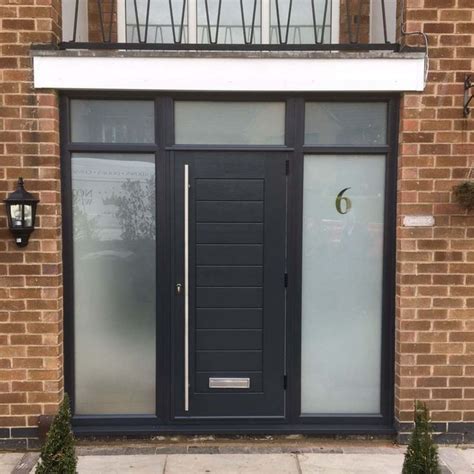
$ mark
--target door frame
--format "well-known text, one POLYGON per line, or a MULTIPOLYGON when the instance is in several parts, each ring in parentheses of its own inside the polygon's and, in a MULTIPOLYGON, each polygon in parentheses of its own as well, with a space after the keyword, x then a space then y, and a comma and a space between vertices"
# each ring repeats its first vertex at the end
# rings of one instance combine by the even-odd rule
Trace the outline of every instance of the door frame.
POLYGON ((399 107, 399 94, 372 94, 276 93, 260 94, 178 93, 174 94, 90 91, 65 91, 60 98, 61 154, 61 174, 64 287, 64 345, 65 389, 70 395, 72 409, 74 414, 74 308, 71 167, 71 154, 75 152, 93 152, 154 153, 156 157, 157 213, 158 238, 157 245, 157 269, 156 416, 73 416, 74 431, 80 435, 150 435, 158 433, 308 433, 394 434, 394 390, 396 199, 399 107), (287 270, 288 276, 286 329, 287 365, 286 420, 282 422, 260 420, 243 424, 226 420, 196 423, 178 423, 172 420, 170 348, 171 323, 170 318, 174 293, 171 256, 164 248, 172 243, 170 192, 170 156, 173 151, 226 151, 287 152, 289 157, 288 194, 287 270), (322 154, 385 154, 387 158, 385 185, 384 264, 382 324, 381 399, 381 414, 371 416, 347 415, 302 417, 299 411, 301 363, 301 281, 303 157, 305 153, 322 154), (174 100, 253 101, 286 101, 285 146, 191 146, 174 144, 174 100), (154 100, 156 144, 148 145, 122 144, 70 143, 69 103, 71 99, 154 100), (304 146, 304 102, 313 100, 344 102, 384 102, 388 104, 387 122, 388 138, 387 145, 367 147, 341 146, 304 146))

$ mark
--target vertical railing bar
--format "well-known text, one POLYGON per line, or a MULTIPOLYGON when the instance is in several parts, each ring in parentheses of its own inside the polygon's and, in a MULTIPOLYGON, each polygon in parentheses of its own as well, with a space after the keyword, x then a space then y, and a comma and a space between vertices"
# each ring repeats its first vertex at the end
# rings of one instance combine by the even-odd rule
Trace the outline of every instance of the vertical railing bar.
POLYGON ((137 0, 134 0, 134 7, 136 23, 138 40, 139 43, 142 43, 141 36, 140 26, 139 19, 138 8, 137 4, 137 0))
POLYGON ((311 0, 312 14, 313 24, 313 28, 315 40, 315 44, 318 44, 317 25, 316 13, 315 0, 311 0))
POLYGON ((388 39, 387 26, 386 9, 385 4, 385 0, 381 0, 382 14, 383 21, 384 39, 385 43, 389 43, 388 39))
POLYGON ((209 42, 211 44, 217 44, 218 40, 220 21, 221 14, 222 0, 218 0, 218 9, 217 13, 216 24, 215 39, 212 38, 212 34, 210 18, 209 7, 208 0, 205 0, 205 6, 207 23, 209 42))
POLYGON ((243 4, 243 0, 240 0, 240 4, 242 21, 243 33, 244 43, 247 44, 252 44, 253 42, 255 28, 256 14, 257 4, 257 0, 254 0, 254 4, 252 18, 250 35, 250 39, 248 41, 247 38, 245 16, 243 4))
POLYGON ((275 0, 276 16, 278 33, 279 39, 279 43, 282 44, 282 37, 281 26, 280 15, 279 4, 279 0, 275 0))
POLYGON ((149 24, 150 6, 151 0, 147 0, 147 6, 146 17, 145 30, 144 39, 144 43, 147 43, 148 34, 149 24))
POLYGON ((109 23, 108 42, 111 43, 112 41, 113 26, 113 22, 115 10, 115 0, 112 0, 111 7, 111 9, 109 23))
POLYGON ((350 8, 351 0, 346 0, 346 19, 348 31, 348 39, 349 43, 353 43, 352 38, 352 28, 351 21, 350 8))
POLYGON ((222 0, 219 0, 218 7, 218 13, 216 25, 216 30, 215 43, 213 44, 217 44, 218 40, 219 31, 220 25, 221 12, 222 4, 222 0))
POLYGON ((180 29, 179 39, 179 43, 182 43, 184 28, 185 17, 187 4, 187 0, 183 0, 182 12, 181 16, 180 29))
POLYGON ((289 31, 291 19, 292 10, 293 4, 293 0, 290 0, 288 14, 286 30, 285 44, 287 44, 288 43, 289 31))
POLYGON ((325 4, 323 20, 322 27, 321 36, 321 40, 319 44, 324 44, 324 40, 326 27, 327 17, 329 0, 325 0, 325 4))
POLYGON ((172 31, 173 41, 175 44, 177 43, 176 38, 175 28, 174 19, 174 15, 172 3, 172 0, 169 0, 168 5, 169 3, 170 15, 171 25, 172 31))
POLYGON ((363 0, 359 0, 359 5, 357 21, 356 34, 355 44, 359 44, 360 40, 360 35, 361 17, 363 4, 363 0))
POLYGON ((209 43, 213 44, 212 43, 211 31, 210 22, 210 18, 209 11, 208 0, 205 0, 205 9, 207 24, 208 35, 209 43))
POLYGON ((280 44, 288 44, 289 30, 291 19, 292 8, 293 0, 290 0, 289 4, 287 21, 286 28, 285 37, 284 41, 283 38, 281 28, 280 10, 279 7, 279 0, 275 0, 276 10, 277 24, 280 44))
POLYGON ((106 39, 104 26, 103 19, 101 1, 99 0, 97 0, 98 11, 99 15, 99 21, 101 30, 102 38, 103 42, 105 43, 107 42, 106 39))
POLYGON ((78 17, 79 5, 79 1, 81 0, 76 0, 75 9, 74 23, 72 41, 75 42, 76 42, 77 30, 78 17))

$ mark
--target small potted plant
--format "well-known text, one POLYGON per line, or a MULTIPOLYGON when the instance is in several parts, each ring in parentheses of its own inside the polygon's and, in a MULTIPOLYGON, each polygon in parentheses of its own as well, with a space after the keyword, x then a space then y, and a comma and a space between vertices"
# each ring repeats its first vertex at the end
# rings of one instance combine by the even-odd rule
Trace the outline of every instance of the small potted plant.
POLYGON ((459 204, 460 207, 469 211, 474 209, 474 181, 465 181, 458 185, 453 187, 453 193, 455 201, 459 204))

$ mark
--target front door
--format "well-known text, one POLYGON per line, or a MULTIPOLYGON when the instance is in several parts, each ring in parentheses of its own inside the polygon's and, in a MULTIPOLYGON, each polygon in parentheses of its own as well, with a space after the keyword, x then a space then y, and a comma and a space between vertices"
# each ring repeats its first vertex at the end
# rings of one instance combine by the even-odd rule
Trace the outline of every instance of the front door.
POLYGON ((286 168, 286 154, 278 152, 241 152, 233 151, 191 152, 181 151, 174 154, 174 275, 175 285, 172 352, 172 396, 175 419, 205 418, 210 419, 283 418, 285 414, 285 326, 286 168))

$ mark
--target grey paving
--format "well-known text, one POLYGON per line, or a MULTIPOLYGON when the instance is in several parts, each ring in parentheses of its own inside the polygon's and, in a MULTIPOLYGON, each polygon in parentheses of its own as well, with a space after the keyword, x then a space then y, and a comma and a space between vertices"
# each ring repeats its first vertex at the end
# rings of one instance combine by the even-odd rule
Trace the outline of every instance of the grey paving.
POLYGON ((254 454, 225 454, 219 455, 198 454, 194 455, 169 455, 166 466, 165 474, 198 474, 202 473, 241 474, 299 474, 298 463, 295 455, 291 454, 268 454, 264 455, 254 454))
MULTIPOLYGON (((187 446, 183 453, 183 445, 169 446, 82 447, 78 449, 79 458, 78 469, 79 474, 97 473, 190 474, 218 473, 227 474, 310 474, 316 473, 340 474, 400 474, 403 463, 405 447, 364 446, 322 447, 308 445, 304 446, 260 447, 251 444, 220 446, 209 446, 203 445, 187 446), (266 452, 254 452, 259 449, 266 452)), ((474 449, 446 447, 440 447, 439 451, 443 474, 461 474, 474 473, 474 449)), ((0 474, 24 474, 34 471, 34 465, 38 457, 38 453, 0 453, 0 474)))
POLYGON ((463 454, 461 450, 455 448, 447 447, 439 447, 439 456, 441 460, 448 468, 452 473, 459 474, 472 474, 472 467, 469 462, 463 454))
MULTIPOLYGON (((466 449, 457 449, 455 450, 458 456, 461 456, 464 460, 466 464, 462 465, 462 469, 468 469, 468 473, 474 473, 474 448, 468 448, 466 449)), ((440 448, 440 454, 447 464, 451 461, 445 456, 444 450, 448 448, 440 448)))
POLYGON ((23 457, 23 453, 0 453, 0 474, 11 474, 15 467, 23 457))
POLYGON ((318 473, 337 474, 335 473, 354 474, 364 473, 371 474, 400 474, 402 469, 404 456, 400 453, 390 454, 317 454, 299 454, 298 458, 302 474, 318 473))
POLYGON ((30 473, 33 468, 36 464, 39 458, 39 453, 33 452, 29 452, 24 454, 15 467, 12 471, 12 474, 26 474, 30 473))
POLYGON ((120 455, 118 456, 87 456, 79 457, 78 468, 79 474, 100 473, 114 474, 129 473, 154 474, 163 474, 165 467, 166 459, 166 455, 120 455))

